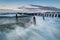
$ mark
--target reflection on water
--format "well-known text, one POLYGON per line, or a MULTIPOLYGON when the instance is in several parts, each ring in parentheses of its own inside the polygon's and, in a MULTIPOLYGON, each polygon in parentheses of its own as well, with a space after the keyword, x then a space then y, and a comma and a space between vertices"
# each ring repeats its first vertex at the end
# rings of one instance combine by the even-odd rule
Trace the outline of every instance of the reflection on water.
MULTIPOLYGON (((7 26, 8 26, 8 28, 7 29, 5 28, 6 30, 0 31, 0 40, 60 40, 60 18, 48 18, 46 17, 45 20, 42 19, 42 17, 36 17, 36 21, 37 22, 36 25, 32 24, 30 26, 28 26, 25 28, 20 26, 21 24, 18 25, 18 24, 15 23, 15 22, 18 22, 16 21, 16 18, 1 18, 0 23, 1 26, 0 26, 1 28, 4 29, 4 27, 6 27, 6 25, 4 25, 2 26, 1 24, 6 24, 7 23, 8 24, 7 26), (13 30, 10 29, 8 29, 9 28, 9 26, 11 27, 13 27, 13 30), (13 24, 9 25, 9 23, 13 23, 13 24), (15 24, 14 23, 15 23, 15 24)), ((23 23, 26 23, 26 21, 29 21, 27 19, 25 21, 23 20, 24 18, 23 19, 18 19, 18 20, 22 20, 23 21, 23 23)), ((28 23, 27 24, 28 25, 28 23)), ((20 22, 20 21, 19 21, 20 22)))

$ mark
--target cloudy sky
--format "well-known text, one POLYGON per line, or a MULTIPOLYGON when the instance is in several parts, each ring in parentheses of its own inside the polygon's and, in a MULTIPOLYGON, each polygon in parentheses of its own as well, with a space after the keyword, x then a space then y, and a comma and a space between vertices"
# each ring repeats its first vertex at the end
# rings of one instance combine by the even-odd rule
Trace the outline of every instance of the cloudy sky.
POLYGON ((60 8, 60 0, 0 0, 0 8, 16 8, 22 6, 26 6, 30 4, 33 4, 45 6, 51 6, 55 7, 60 8))

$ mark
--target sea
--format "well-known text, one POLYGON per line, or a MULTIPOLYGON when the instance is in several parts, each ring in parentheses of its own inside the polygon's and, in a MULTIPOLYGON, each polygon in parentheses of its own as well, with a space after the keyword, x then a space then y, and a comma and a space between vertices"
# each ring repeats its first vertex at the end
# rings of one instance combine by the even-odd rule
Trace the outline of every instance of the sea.
POLYGON ((43 20, 43 17, 40 16, 35 16, 36 19, 36 24, 33 23, 33 19, 28 17, 26 18, 26 17, 22 17, 21 18, 19 17, 19 19, 18 19, 19 21, 16 21, 16 17, 12 17, 14 14, 12 15, 9 14, 10 16, 8 17, 8 14, 7 17, 4 16, 4 17, 1 17, 2 15, 0 15, 0 40, 60 40, 60 18, 57 17, 44 17, 44 20, 43 20), (28 24, 28 23, 26 23, 27 21, 32 23, 31 23, 28 24), (28 21, 28 18, 30 20, 31 19, 31 21, 28 21), (24 22, 24 24, 22 23, 21 22, 24 22), (21 21, 22 19, 23 21, 21 21), (21 22, 20 21, 21 21, 21 22), (32 21, 32 22, 31 21, 32 21), (19 23, 18 22, 19 22, 19 23))

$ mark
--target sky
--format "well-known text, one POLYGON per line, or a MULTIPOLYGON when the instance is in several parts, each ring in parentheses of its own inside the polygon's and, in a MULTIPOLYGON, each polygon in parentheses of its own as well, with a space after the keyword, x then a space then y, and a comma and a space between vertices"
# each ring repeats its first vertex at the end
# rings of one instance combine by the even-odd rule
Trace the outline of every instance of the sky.
POLYGON ((28 6, 29 4, 33 4, 45 6, 50 6, 60 8, 60 0, 0 0, 0 8, 16 8, 22 6, 28 6))

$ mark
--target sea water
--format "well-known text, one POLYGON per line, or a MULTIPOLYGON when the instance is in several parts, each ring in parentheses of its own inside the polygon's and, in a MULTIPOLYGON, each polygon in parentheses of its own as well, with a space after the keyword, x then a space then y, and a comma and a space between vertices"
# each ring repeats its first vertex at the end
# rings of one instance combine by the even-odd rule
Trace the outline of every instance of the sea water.
MULTIPOLYGON (((29 26, 28 26, 25 28, 15 24, 16 25, 12 25, 11 23, 11 27, 16 27, 13 29, 8 29, 4 30, 4 28, 5 26, 3 28, 0 32, 0 40, 60 40, 60 18, 55 18, 49 17, 45 17, 45 20, 42 19, 44 18, 37 16, 36 17, 36 25, 32 24, 29 26), (3 31, 2 32, 2 30, 3 30, 3 31)), ((16 19, 14 18, 0 18, 0 25, 3 24, 4 25, 6 23, 9 23, 16 22, 16 19), (10 20, 10 21, 9 22, 9 20, 10 20)), ((1 25, 0 27, 2 27, 1 25)), ((9 24, 7 24, 7 25, 8 25, 9 24)))

